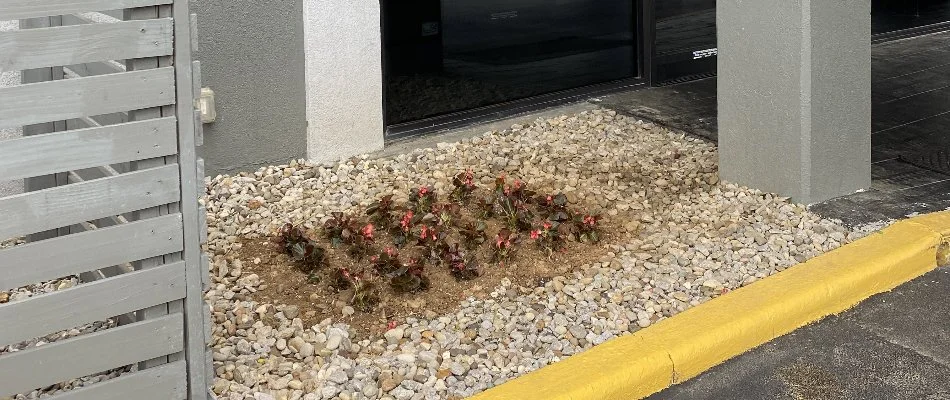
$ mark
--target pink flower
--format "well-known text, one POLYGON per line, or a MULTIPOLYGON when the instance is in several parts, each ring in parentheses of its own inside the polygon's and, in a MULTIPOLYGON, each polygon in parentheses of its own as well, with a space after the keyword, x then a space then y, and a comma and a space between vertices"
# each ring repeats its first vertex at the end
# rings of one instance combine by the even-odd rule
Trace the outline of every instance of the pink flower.
POLYGON ((530 234, 531 239, 536 240, 540 237, 540 232, 537 230, 533 230, 530 234))
POLYGON ((545 230, 549 230, 552 226, 549 222, 544 222, 543 225, 543 227, 545 230))
POLYGON ((362 235, 367 239, 373 239, 374 229, 375 229, 373 224, 367 224, 362 230, 362 235))
POLYGON ((470 169, 468 170, 467 170, 465 174, 465 178, 464 182, 467 187, 470 187, 474 186, 473 180, 474 176, 472 170, 470 169))
POLYGON ((413 213, 410 209, 405 215, 402 219, 400 223, 402 227, 404 230, 408 230, 410 224, 413 217, 413 213))
POLYGON ((423 225, 421 229, 420 238, 422 239, 426 239, 427 237, 428 230, 427 226, 423 225))
POLYGON ((421 186, 419 190, 419 194, 420 196, 424 196, 429 193, 429 188, 425 186, 421 186))
POLYGON ((389 321, 387 325, 387 329, 390 330, 394 329, 397 327, 397 323, 394 319, 393 321, 389 321))
POLYGON ((546 201, 549 205, 553 203, 553 197, 550 195, 549 194, 546 198, 546 201))

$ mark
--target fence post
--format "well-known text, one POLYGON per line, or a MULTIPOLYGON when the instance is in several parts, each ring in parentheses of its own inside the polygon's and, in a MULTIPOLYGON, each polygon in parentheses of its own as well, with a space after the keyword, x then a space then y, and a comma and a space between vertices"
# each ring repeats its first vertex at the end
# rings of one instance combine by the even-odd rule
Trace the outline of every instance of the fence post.
POLYGON ((201 237, 200 230, 205 228, 205 221, 199 221, 198 188, 196 138, 201 128, 200 119, 196 117, 196 107, 194 87, 196 77, 193 76, 193 45, 191 16, 188 0, 173 0, 173 16, 176 21, 175 28, 175 48, 176 80, 179 147, 178 151, 182 202, 179 207, 184 221, 184 248, 183 255, 187 266, 186 275, 186 295, 184 308, 185 318, 185 354, 188 364, 189 398, 193 400, 210 397, 207 372, 207 344, 205 334, 205 326, 209 323, 203 298, 204 289, 202 275, 210 273, 202 263, 201 237))

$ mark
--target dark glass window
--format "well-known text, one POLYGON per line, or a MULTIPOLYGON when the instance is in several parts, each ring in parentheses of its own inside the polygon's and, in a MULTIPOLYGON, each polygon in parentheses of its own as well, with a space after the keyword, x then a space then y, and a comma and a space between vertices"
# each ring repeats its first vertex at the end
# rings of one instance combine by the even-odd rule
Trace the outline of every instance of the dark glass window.
POLYGON ((382 0, 385 65, 386 115, 388 124, 395 124, 578 87, 638 76, 637 15, 633 0, 382 0))
POLYGON ((686 77, 714 73, 716 69, 717 41, 716 32, 716 0, 655 0, 655 53, 656 75, 653 80, 660 83, 686 77))
POLYGON ((873 34, 884 33, 906 29, 916 28, 927 25, 950 21, 950 0, 872 0, 872 30, 873 34))

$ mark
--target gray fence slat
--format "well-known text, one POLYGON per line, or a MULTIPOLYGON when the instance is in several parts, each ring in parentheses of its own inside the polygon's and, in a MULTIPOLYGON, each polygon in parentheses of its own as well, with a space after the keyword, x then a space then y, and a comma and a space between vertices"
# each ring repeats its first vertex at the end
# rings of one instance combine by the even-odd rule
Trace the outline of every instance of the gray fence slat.
POLYGON ((200 206, 198 210, 198 216, 197 220, 199 232, 199 243, 203 244, 207 243, 208 234, 207 231, 207 210, 205 206, 200 206))
POLYGON ((197 100, 200 96, 201 89, 202 85, 201 78, 201 61, 194 61, 192 64, 192 68, 194 76, 193 82, 193 86, 194 98, 197 100))
POLYGON ((96 321, 108 319, 114 316, 139 310, 185 297, 185 266, 182 261, 145 270, 128 273, 63 290, 30 298, 0 305, 0 319, 5 327, 0 332, 0 345, 13 344, 96 321))
POLYGON ((175 26, 175 64, 181 67, 176 69, 178 103, 176 105, 176 112, 179 118, 179 151, 178 158, 180 165, 182 200, 180 204, 184 222, 185 249, 181 253, 188 266, 187 277, 187 287, 188 295, 185 300, 184 309, 187 327, 186 342, 186 358, 189 363, 189 398, 197 399, 207 396, 209 386, 204 369, 207 346, 203 331, 206 324, 210 323, 205 317, 201 275, 209 272, 201 270, 200 261, 202 252, 199 240, 197 214, 199 196, 197 188, 198 180, 195 166, 197 161, 196 146, 196 124, 185 117, 194 113, 195 101, 193 90, 192 49, 191 25, 183 22, 190 20, 189 0, 175 0, 173 11, 175 20, 179 22, 175 26))
POLYGON ((125 375, 103 382, 46 398, 46 400, 127 400, 131 399, 140 400, 184 400, 186 395, 186 367, 184 360, 125 375))
POLYGON ((174 154, 177 152, 177 132, 176 117, 165 118, 77 130, 73 130, 0 141, 0 171, 4 171, 4 179, 10 180, 106 165, 174 154))
POLYGON ((8 128, 88 116, 173 104, 175 100, 174 66, 155 69, 37 83, 0 88, 0 128, 8 128))
POLYGON ((54 66, 60 66, 107 60, 161 56, 172 54, 173 48, 173 24, 170 18, 148 20, 129 21, 10 31, 0 33, 0 53, 8 56, 0 60, 0 72, 54 66))
MULTIPOLYGON (((205 350, 205 378, 207 382, 214 382, 216 377, 216 372, 213 366, 213 351, 210 347, 205 350)), ((209 395, 208 400, 217 400, 215 396, 211 393, 211 388, 209 388, 209 395)))
POLYGON ((77 223, 116 215, 178 201, 180 197, 180 188, 177 164, 123 174, 116 176, 25 193, 5 198, 0 198, 0 237, 8 238, 71 225, 77 223))
POLYGON ((141 7, 162 4, 170 4, 174 0, 3 0, 0 4, 0 21, 76 13, 119 9, 124 8, 141 7))
POLYGON ((107 267, 179 251, 183 248, 181 229, 183 228, 181 214, 173 214, 154 218, 55 238, 21 245, 0 251, 0 291, 107 267), (83 255, 77 258, 77 252, 83 255))
POLYGON ((0 356, 0 396, 6 396, 29 391, 55 383, 135 363, 144 360, 181 351, 183 347, 184 319, 181 314, 172 314, 167 316, 97 332, 0 356))
POLYGON ((198 157, 196 162, 197 178, 198 182, 199 180, 198 187, 198 192, 200 195, 204 195, 206 191, 205 182, 204 184, 204 179, 206 175, 205 163, 204 158, 198 157))
POLYGON ((195 127, 195 138, 194 140, 195 146, 203 146, 204 142, 204 137, 203 126, 200 109, 195 109, 193 115, 193 120, 195 127))
MULTIPOLYGON (((208 255, 203 253, 201 257, 201 271, 209 271, 202 274, 202 286, 205 291, 209 290, 211 285, 210 270, 210 259, 208 255)), ((210 337, 208 337, 208 341, 210 342, 210 337)), ((206 324, 209 326, 211 324, 206 324)))

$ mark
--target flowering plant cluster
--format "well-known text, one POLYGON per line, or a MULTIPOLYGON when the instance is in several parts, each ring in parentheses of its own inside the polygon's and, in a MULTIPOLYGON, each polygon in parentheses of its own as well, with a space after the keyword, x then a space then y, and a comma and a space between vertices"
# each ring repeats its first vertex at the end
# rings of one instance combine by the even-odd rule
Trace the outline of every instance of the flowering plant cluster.
POLYGON ((506 229, 500 230, 492 242, 492 261, 499 263, 503 263, 509 259, 513 254, 515 250, 515 245, 519 242, 519 238, 517 232, 512 232, 506 229))
POLYGON ((325 264, 325 249, 320 246, 308 237, 303 229, 289 222, 281 227, 274 241, 282 250, 285 254, 289 255, 299 269, 308 275, 325 264))
MULTIPOLYGON (((386 282, 394 293, 415 293, 428 290, 432 284, 426 273, 426 264, 447 270, 457 280, 476 279, 488 264, 503 266, 510 262, 524 238, 529 238, 550 255, 563 249, 569 238, 586 244, 600 241, 600 215, 571 210, 567 196, 561 193, 540 195, 529 189, 525 182, 502 175, 496 178, 492 189, 480 191, 473 172, 468 170, 453 176, 451 193, 440 202, 434 185, 423 185, 410 189, 406 203, 397 203, 392 194, 383 196, 366 208, 364 219, 338 212, 332 213, 322 226, 322 234, 334 248, 342 248, 355 264, 331 270, 327 278, 327 286, 338 291, 353 291, 349 301, 355 308, 364 311, 372 310, 380 301, 379 282, 386 282), (491 225, 497 227, 493 235, 488 233, 491 225)), ((318 268, 327 263, 326 250, 310 239, 302 227, 287 224, 280 229, 275 240, 308 276, 311 283, 320 283, 318 268)))

